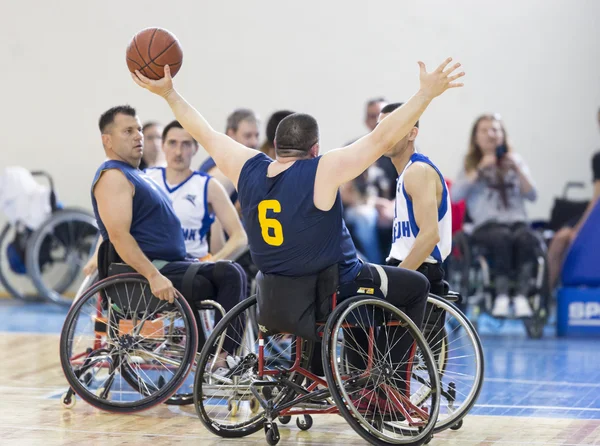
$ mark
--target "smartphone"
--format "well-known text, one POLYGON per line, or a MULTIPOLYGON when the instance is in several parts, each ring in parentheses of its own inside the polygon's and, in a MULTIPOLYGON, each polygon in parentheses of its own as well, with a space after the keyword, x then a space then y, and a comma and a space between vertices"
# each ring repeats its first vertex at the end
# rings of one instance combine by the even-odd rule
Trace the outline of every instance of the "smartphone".
POLYGON ((508 150, 506 144, 503 144, 496 147, 496 157, 499 162, 506 154, 508 150))

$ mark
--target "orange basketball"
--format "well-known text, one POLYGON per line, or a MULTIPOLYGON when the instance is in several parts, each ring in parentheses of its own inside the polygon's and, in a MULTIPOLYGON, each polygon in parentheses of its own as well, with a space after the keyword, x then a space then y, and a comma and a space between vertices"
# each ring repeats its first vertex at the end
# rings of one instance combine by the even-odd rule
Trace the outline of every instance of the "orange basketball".
POLYGON ((175 76, 181 67, 183 59, 183 53, 181 47, 177 38, 166 29, 158 28, 146 28, 135 35, 132 39, 127 48, 126 57, 127 66, 131 72, 138 70, 147 77, 154 80, 164 77, 164 66, 169 64, 171 76, 175 76))

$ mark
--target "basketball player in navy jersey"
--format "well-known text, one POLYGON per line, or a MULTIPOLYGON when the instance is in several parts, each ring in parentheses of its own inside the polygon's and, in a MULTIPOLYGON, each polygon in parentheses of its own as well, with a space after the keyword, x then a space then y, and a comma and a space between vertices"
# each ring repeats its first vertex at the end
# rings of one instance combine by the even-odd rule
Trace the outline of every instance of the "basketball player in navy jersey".
MULTIPOLYGON (((379 286, 383 294, 392 304, 403 307, 406 313, 417 325, 421 324, 430 284, 422 274, 402 268, 364 264, 357 257, 356 251, 342 217, 342 206, 338 190, 340 185, 352 180, 398 143, 411 129, 432 100, 450 88, 463 86, 455 81, 465 73, 453 74, 460 64, 448 67, 452 59, 448 59, 430 74, 420 61, 420 89, 407 103, 392 113, 372 132, 350 145, 319 156, 319 132, 316 120, 307 114, 293 114, 283 119, 276 130, 275 146, 277 159, 273 160, 262 153, 239 144, 211 127, 201 114, 185 101, 174 88, 169 68, 165 66, 165 77, 157 81, 150 80, 137 71, 131 75, 138 85, 164 98, 170 106, 176 118, 211 155, 220 169, 232 182, 238 190, 244 224, 246 228, 253 260, 262 273, 297 277, 317 274, 337 263, 339 272, 339 281, 342 286, 355 283, 360 275, 360 281, 370 280, 379 286)), ((393 358, 407 354, 410 344, 400 342, 390 351, 393 358)))
POLYGON ((165 127, 162 136, 162 149, 166 157, 167 167, 146 168, 145 173, 153 179, 170 198, 175 212, 182 225, 187 253, 194 257, 213 261, 224 260, 235 260, 247 248, 247 237, 236 210, 230 200, 225 188, 208 174, 191 170, 191 160, 198 150, 198 144, 179 122, 173 121, 165 127), (229 238, 217 252, 209 254, 208 232, 215 218, 219 220, 229 238))
MULTIPOLYGON (((104 148, 108 159, 98 168, 92 184, 91 193, 93 208, 102 238, 111 242, 120 258, 148 280, 152 292, 157 298, 171 302, 182 289, 184 274, 194 260, 188 258, 180 222, 175 213, 168 197, 153 180, 138 169, 143 154, 143 138, 141 126, 135 110, 129 106, 118 106, 110 109, 101 116, 99 123, 104 148)), ((210 281, 217 291, 216 300, 228 311, 244 297, 246 285, 237 268, 230 262, 221 261, 216 263, 201 263, 198 273, 210 281)), ((184 296, 193 304, 203 298, 200 292, 193 296, 184 296)), ((199 329, 199 347, 204 344, 203 330, 199 329)))
MULTIPOLYGON (((419 271, 429 279, 432 293, 442 296, 444 272, 442 264, 450 252, 452 244, 452 224, 450 199, 445 179, 437 167, 425 156, 415 150, 415 140, 418 134, 418 121, 405 137, 384 155, 390 158, 398 173, 394 211, 393 234, 391 252, 387 264, 419 271)), ((382 110, 379 119, 380 123, 403 104, 395 103, 386 105, 382 110)))

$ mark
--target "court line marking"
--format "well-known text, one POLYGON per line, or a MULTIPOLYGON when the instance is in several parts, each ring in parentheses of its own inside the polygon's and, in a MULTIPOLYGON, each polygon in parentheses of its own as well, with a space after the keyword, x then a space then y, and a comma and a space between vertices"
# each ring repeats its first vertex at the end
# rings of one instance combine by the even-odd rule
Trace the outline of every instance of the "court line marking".
MULTIPOLYGON (((193 439, 198 439, 203 440, 207 438, 203 435, 209 431, 196 435, 180 435, 139 432, 123 432, 87 430, 30 426, 22 426, 16 425, 0 424, 0 427, 17 430, 56 432, 66 432, 105 435, 107 434, 124 436, 170 438, 193 439)), ((508 444, 539 445, 547 446, 551 445, 566 446, 594 446, 590 443, 568 443, 544 440, 543 442, 533 441, 509 440, 503 439, 501 440, 494 440, 494 444, 508 444)), ((463 444, 466 443, 481 444, 481 438, 475 438, 471 439, 465 438, 460 440, 463 444)), ((312 445, 316 445, 328 446, 332 443, 319 443, 311 442, 312 445)), ((221 442, 233 442, 232 439, 221 438, 221 442)), ((215 440, 221 437, 215 436, 215 440)), ((260 442, 257 438, 256 444, 260 442)), ((440 439, 446 439, 441 436, 440 439)))
POLYGON ((473 407, 480 408, 491 408, 514 409, 523 409, 546 410, 553 410, 576 411, 600 412, 600 408, 587 408, 573 407, 551 406, 539 406, 517 405, 498 405, 490 404, 492 405, 482 404, 477 404, 473 407))
POLYGON ((492 382, 522 384, 545 385, 572 386, 570 387, 583 387, 600 388, 600 383, 579 383, 559 381, 548 381, 526 380, 517 379, 501 378, 488 378, 484 377, 484 383, 488 382, 492 382))

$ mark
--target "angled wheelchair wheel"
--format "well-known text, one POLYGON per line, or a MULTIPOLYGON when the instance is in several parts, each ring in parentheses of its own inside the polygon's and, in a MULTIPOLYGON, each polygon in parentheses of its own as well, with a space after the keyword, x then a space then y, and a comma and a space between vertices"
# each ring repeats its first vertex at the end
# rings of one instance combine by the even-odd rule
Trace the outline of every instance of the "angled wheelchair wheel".
POLYGON ((529 302, 533 312, 533 317, 529 318, 523 319, 524 326, 527 334, 530 339, 542 339, 544 332, 544 327, 548 321, 549 311, 549 302, 551 298, 551 289, 550 291, 547 263, 544 251, 538 258, 538 273, 533 287, 533 291, 529 297, 529 302))
MULTIPOLYGON (((259 339, 250 315, 255 312, 257 303, 255 295, 237 304, 215 327, 200 354, 196 369, 194 388, 194 402, 197 414, 206 428, 215 435, 228 438, 240 438, 262 430, 267 418, 267 406, 275 407, 279 404, 289 401, 295 394, 292 388, 278 381, 276 377, 267 375, 259 376, 259 363, 260 349, 262 345, 264 370, 276 373, 280 370, 288 370, 294 362, 297 338, 289 335, 279 334, 259 339)), ((285 378, 299 386, 303 378, 294 372, 285 374, 285 378)), ((301 366, 307 367, 306 362, 311 355, 306 353, 306 349, 301 356, 301 366)), ((273 420, 279 415, 274 413, 273 420)))
POLYGON ((76 291, 72 289, 75 283, 79 283, 84 279, 82 271, 84 266, 94 251, 95 245, 98 239, 98 232, 95 217, 86 211, 75 209, 65 209, 57 211, 36 231, 32 235, 27 246, 27 271, 39 293, 47 299, 61 305, 71 305, 76 291))
POLYGON ((341 414, 355 431, 370 444, 381 445, 420 445, 430 440, 433 434, 439 410, 440 396, 439 374, 432 352, 419 328, 401 311, 385 300, 377 299, 365 299, 362 295, 346 300, 338 305, 329 318, 324 331, 322 358, 329 390, 341 414), (343 357, 339 347, 344 344, 343 357), (415 395, 422 395, 414 403, 415 395))
MULTIPOLYGON (((226 311, 218 302, 211 300, 203 300, 199 308, 195 308, 197 315, 200 319, 200 324, 204 334, 204 339, 208 339, 214 328, 215 315, 219 313, 221 318, 225 317, 226 311)), ((197 353, 190 373, 186 378, 180 387, 165 403, 167 405, 184 406, 193 404, 194 400, 193 390, 197 365, 200 355, 201 354, 197 353)))
POLYGON ((25 261, 27 239, 30 237, 30 232, 25 228, 20 228, 7 222, 0 233, 0 282, 6 291, 14 298, 22 301, 29 302, 43 301, 44 297, 40 295, 27 273, 25 261), (14 242, 18 231, 23 234, 23 243, 26 249, 17 249, 22 256, 15 252, 15 246, 13 243, 10 255, 8 252, 9 245, 14 242), (9 259, 9 255, 15 256, 13 259, 9 259))
MULTIPOLYGON (((452 242, 452 249, 451 254, 447 260, 446 274, 451 289, 456 291, 466 297, 471 295, 472 289, 470 273, 473 260, 467 235, 460 231, 454 234, 452 242)), ((461 305, 462 310, 466 309, 466 299, 465 303, 461 305)))
POLYGON ((132 413, 150 408, 165 401, 177 391, 192 368, 197 348, 198 336, 193 313, 186 300, 181 298, 175 299, 173 304, 159 300, 151 294, 149 283, 139 274, 123 274, 110 277, 95 284, 84 293, 69 310, 61 333, 60 346, 61 365, 71 388, 64 399, 69 404, 74 392, 88 403, 102 410, 121 413, 132 413))
MULTIPOLYGON (((468 413, 474 405, 480 393, 483 384, 484 370, 484 362, 483 351, 480 339, 473 326, 463 313, 453 304, 445 299, 434 295, 429 295, 425 312, 423 326, 424 335, 432 351, 439 375, 440 385, 440 410, 434 431, 438 432, 456 426, 468 413)), ((421 405, 428 393, 411 395, 411 401, 417 405, 421 405)))

